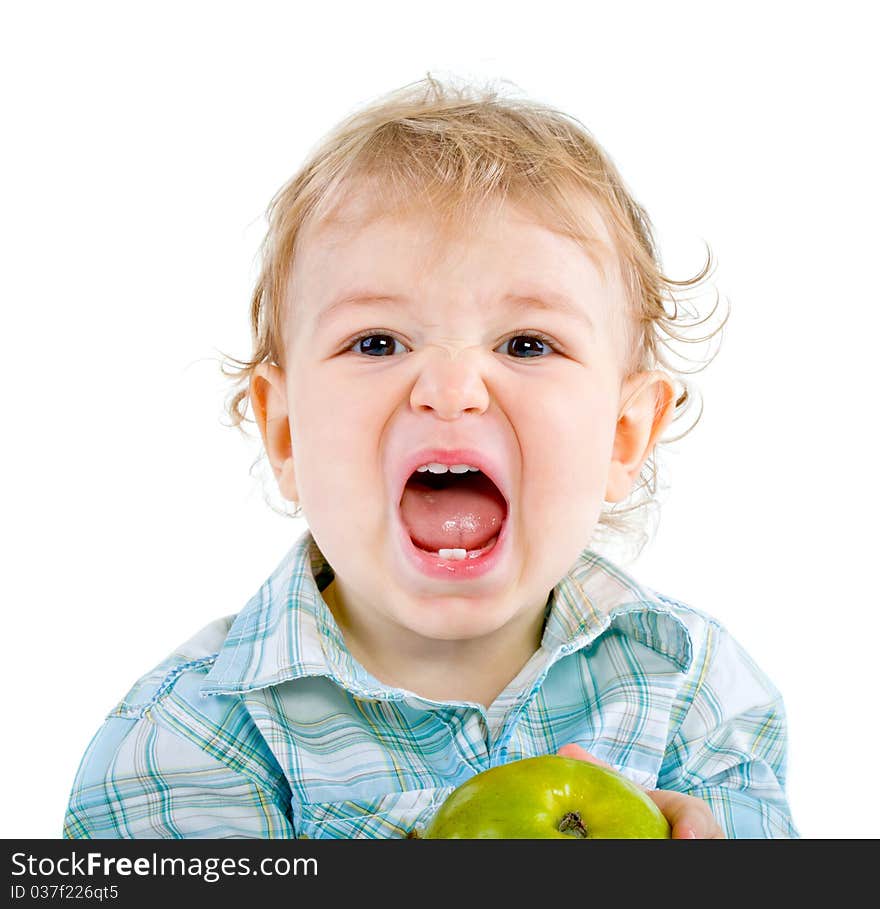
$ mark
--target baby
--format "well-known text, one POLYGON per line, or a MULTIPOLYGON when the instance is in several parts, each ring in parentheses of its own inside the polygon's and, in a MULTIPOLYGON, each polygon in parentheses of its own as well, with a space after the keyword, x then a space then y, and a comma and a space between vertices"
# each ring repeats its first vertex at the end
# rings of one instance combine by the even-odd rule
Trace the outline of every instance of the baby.
POLYGON ((715 619, 638 582, 594 547, 603 534, 630 532, 633 509, 618 508, 653 479, 653 449, 688 401, 687 389, 662 357, 662 329, 672 336, 682 323, 663 306, 685 283, 663 277, 648 220, 607 157, 577 121, 552 109, 490 90, 447 86, 429 78, 383 98, 339 124, 271 203, 261 272, 252 302, 253 357, 240 363, 229 407, 239 427, 250 405, 281 495, 296 505, 308 528, 242 611, 210 624, 139 681, 109 715, 80 762, 65 820, 66 837, 416 837, 451 790, 489 766, 555 752, 611 766, 648 791, 680 838, 796 837, 784 791, 786 736, 783 700, 768 679, 715 619))

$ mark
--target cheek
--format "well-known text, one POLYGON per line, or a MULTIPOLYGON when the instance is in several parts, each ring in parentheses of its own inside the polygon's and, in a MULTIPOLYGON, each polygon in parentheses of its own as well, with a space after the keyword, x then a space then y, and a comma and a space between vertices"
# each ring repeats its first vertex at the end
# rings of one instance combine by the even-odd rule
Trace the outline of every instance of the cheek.
POLYGON ((290 392, 293 451, 297 480, 304 508, 317 516, 329 510, 335 514, 341 510, 350 516, 349 521, 355 520, 359 511, 355 504, 373 489, 379 491, 377 469, 382 432, 388 421, 389 406, 387 396, 376 393, 372 385, 368 388, 354 377, 343 382, 330 377, 299 378, 298 393, 290 392))
POLYGON ((609 403, 603 400, 588 400, 581 397, 566 404, 559 398, 535 410, 532 419, 520 424, 528 428, 518 432, 524 456, 524 476, 528 478, 525 490, 532 496, 561 510, 571 509, 578 510, 597 496, 600 504, 604 494, 613 443, 615 413, 609 403))

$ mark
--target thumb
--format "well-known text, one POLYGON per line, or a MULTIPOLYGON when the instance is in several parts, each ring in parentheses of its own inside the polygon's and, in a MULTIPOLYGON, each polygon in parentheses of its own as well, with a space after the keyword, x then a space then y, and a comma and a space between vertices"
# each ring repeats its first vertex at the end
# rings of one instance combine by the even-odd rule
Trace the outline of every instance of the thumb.
POLYGON ((573 743, 569 743, 561 747, 557 753, 561 756, 580 760, 597 765, 606 769, 613 770, 610 764, 596 757, 578 745, 573 743))

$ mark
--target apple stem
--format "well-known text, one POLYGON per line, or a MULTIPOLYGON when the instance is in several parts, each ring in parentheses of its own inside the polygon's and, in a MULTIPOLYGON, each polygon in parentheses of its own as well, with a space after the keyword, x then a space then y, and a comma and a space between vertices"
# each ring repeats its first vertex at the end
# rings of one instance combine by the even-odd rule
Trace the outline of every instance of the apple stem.
POLYGON ((587 838, 587 830, 578 812, 568 812, 562 818, 558 826, 558 830, 562 833, 575 838, 587 838))

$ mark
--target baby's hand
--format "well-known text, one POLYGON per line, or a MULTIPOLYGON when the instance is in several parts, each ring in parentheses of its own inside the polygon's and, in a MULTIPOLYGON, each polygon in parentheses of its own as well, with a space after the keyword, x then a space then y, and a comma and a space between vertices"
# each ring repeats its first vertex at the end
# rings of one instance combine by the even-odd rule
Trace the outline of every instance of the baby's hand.
MULTIPOLYGON (((673 839, 725 839, 724 833, 712 814, 708 806, 703 800, 678 792, 666 790, 646 790, 645 791, 663 813, 670 825, 673 839)), ((561 756, 583 760, 610 769, 610 765, 592 755, 576 744, 566 744, 558 752, 561 756)))

